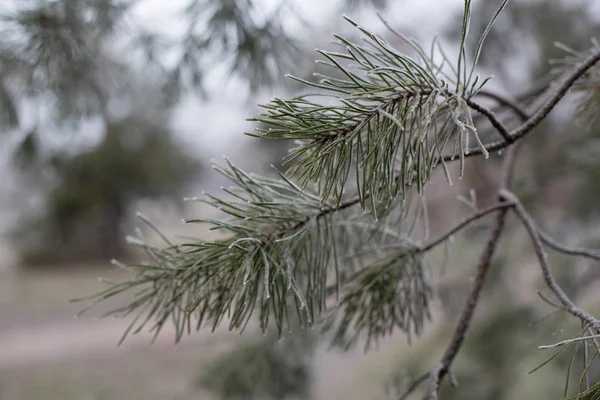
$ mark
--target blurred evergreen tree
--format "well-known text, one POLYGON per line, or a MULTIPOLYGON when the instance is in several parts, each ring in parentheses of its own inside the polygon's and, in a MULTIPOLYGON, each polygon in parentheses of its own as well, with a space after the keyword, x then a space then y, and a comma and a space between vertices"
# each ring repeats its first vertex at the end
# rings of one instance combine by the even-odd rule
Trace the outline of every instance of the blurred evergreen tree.
POLYGON ((311 391, 313 381, 312 370, 313 354, 317 343, 310 333, 298 331, 292 334, 286 335, 284 339, 278 340, 276 335, 268 335, 254 339, 235 347, 212 363, 203 370, 196 383, 199 388, 210 391, 218 400, 250 400, 255 399, 284 400, 288 399, 305 400, 312 398, 311 391))
POLYGON ((136 116, 130 116, 122 120, 108 123, 101 143, 93 148, 74 154, 59 152, 51 155, 51 162, 41 167, 51 171, 53 178, 48 190, 43 211, 28 217, 19 226, 15 241, 22 251, 26 262, 67 260, 72 261, 77 259, 119 257, 124 256, 124 224, 132 213, 131 205, 137 200, 144 198, 166 197, 179 200, 183 195, 183 189, 191 178, 199 176, 201 169, 200 164, 178 144, 163 121, 136 116))

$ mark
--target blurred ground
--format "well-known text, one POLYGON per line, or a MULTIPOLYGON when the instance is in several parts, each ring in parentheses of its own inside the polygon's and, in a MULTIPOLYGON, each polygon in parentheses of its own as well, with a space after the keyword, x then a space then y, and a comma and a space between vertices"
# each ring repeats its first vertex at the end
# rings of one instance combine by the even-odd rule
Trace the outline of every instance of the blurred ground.
MULTIPOLYGON (((187 337, 176 347, 173 343, 173 331, 168 327, 152 346, 149 333, 129 337, 121 347, 115 346, 127 326, 127 320, 95 319, 103 310, 97 308, 77 319, 73 318, 82 305, 68 303, 69 299, 91 293, 102 287, 96 278, 107 271, 95 265, 84 271, 76 272, 70 271, 42 273, 26 273, 4 272, 0 274, 0 400, 29 399, 33 400, 134 399, 201 399, 209 398, 193 389, 192 384, 200 368, 233 344, 249 337, 229 332, 223 326, 213 334, 205 330, 187 337)), ((315 398, 374 399, 377 393, 382 394, 384 374, 397 360, 398 352, 407 345, 404 336, 383 342, 379 351, 364 355, 361 347, 345 354, 334 351, 320 350, 317 361, 315 398)))

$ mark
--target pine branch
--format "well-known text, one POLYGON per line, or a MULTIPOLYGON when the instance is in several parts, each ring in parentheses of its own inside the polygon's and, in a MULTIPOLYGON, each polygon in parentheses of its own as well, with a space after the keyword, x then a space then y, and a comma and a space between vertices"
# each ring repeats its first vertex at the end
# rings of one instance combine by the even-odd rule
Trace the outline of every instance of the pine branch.
MULTIPOLYGON (((451 83, 441 71, 443 66, 409 39, 405 40, 418 54, 418 61, 398 52, 379 37, 351 22, 367 37, 363 47, 336 36, 346 53, 320 52, 327 60, 323 62, 345 78, 323 76, 321 83, 299 81, 325 92, 326 101, 314 101, 312 96, 299 96, 290 100, 274 99, 261 117, 254 119, 268 125, 255 136, 281 140, 297 140, 299 144, 288 157, 289 173, 274 179, 248 174, 233 165, 216 169, 234 183, 226 199, 208 195, 203 201, 229 215, 225 221, 195 219, 227 234, 224 239, 206 243, 193 242, 156 248, 137 238, 131 241, 146 251, 152 262, 124 267, 135 274, 132 281, 114 285, 94 298, 102 300, 137 287, 139 296, 129 305, 115 311, 116 316, 138 312, 136 333, 154 316, 156 334, 170 318, 176 326, 176 341, 190 328, 193 315, 197 318, 197 330, 207 319, 214 328, 228 317, 231 329, 243 329, 256 309, 263 330, 273 318, 280 333, 288 322, 290 301, 304 324, 316 324, 329 308, 326 302, 332 281, 340 298, 334 314, 336 340, 341 340, 349 333, 367 333, 367 343, 397 329, 418 334, 429 315, 431 289, 424 254, 472 222, 492 212, 498 212, 497 222, 480 260, 477 277, 451 343, 436 372, 429 375, 436 390, 460 348, 472 318, 503 225, 509 201, 482 210, 423 248, 414 244, 415 227, 420 215, 408 209, 403 201, 422 191, 439 161, 450 180, 445 162, 459 158, 461 174, 467 157, 510 146, 512 142, 522 138, 544 119, 576 80, 600 59, 600 50, 566 76, 565 80, 538 111, 509 133, 491 111, 476 104, 470 97, 481 88, 459 86, 469 82, 457 75, 451 83), (469 107, 482 112, 506 139, 484 145, 478 138, 469 107), (358 204, 373 215, 352 216, 347 210, 358 204), (477 149, 469 149, 470 136, 478 141, 477 149), (446 145, 453 145, 452 155, 444 156, 446 145), (460 88, 453 93, 447 89, 453 82, 460 88), (314 191, 308 190, 309 182, 316 183, 314 191), (351 259, 340 258, 341 254, 352 254, 351 259), (357 196, 348 196, 349 190, 356 190, 357 196)), ((508 170, 503 186, 509 188, 514 162, 511 155, 508 170)))
POLYGON ((442 66, 410 39, 400 36, 419 56, 418 62, 397 51, 379 37, 348 20, 366 35, 366 46, 360 46, 334 34, 340 45, 345 47, 346 53, 319 51, 326 59, 322 63, 343 75, 344 79, 322 75, 319 83, 293 78, 322 92, 317 95, 328 100, 316 102, 310 99, 315 96, 305 95, 288 100, 276 99, 262 107, 267 111, 254 120, 267 126, 251 136, 276 140, 295 140, 299 144, 286 159, 285 165, 292 165, 287 173, 298 178, 302 186, 316 181, 325 198, 339 199, 348 183, 354 178, 363 208, 403 194, 408 186, 415 184, 420 192, 428 180, 446 145, 452 143, 462 161, 468 149, 469 136, 474 136, 485 154, 464 99, 459 95, 447 89, 447 77, 440 72, 442 66), (374 198, 366 204, 367 198, 374 198))
POLYGON ((229 319, 230 329, 244 329, 255 310, 259 315, 261 329, 266 330, 270 320, 274 321, 280 333, 286 330, 293 306, 304 326, 316 324, 328 308, 326 301, 329 294, 327 287, 333 280, 336 294, 342 295, 334 313, 343 316, 336 328, 340 339, 350 329, 358 335, 366 332, 368 340, 377 340, 397 328, 407 332, 420 333, 424 320, 428 318, 428 306, 431 290, 422 258, 416 254, 398 258, 399 246, 412 247, 411 236, 416 225, 410 222, 409 214, 418 217, 408 202, 377 210, 378 222, 367 215, 346 214, 343 210, 357 203, 356 197, 339 205, 322 205, 321 196, 302 188, 283 176, 276 179, 249 174, 229 163, 228 167, 215 167, 217 171, 232 181, 236 186, 224 189, 229 198, 221 198, 210 195, 198 199, 229 215, 227 220, 190 220, 186 222, 207 223, 226 234, 225 238, 205 243, 189 242, 173 246, 164 236, 168 247, 163 249, 148 245, 143 238, 129 238, 130 242, 146 251, 152 263, 127 266, 116 264, 134 274, 132 281, 115 284, 91 299, 100 301, 127 291, 139 290, 135 301, 110 313, 117 316, 139 313, 126 333, 138 333, 154 316, 156 323, 150 328, 158 334, 170 317, 175 321, 177 342, 185 332, 190 332, 193 318, 197 330, 207 320, 214 329, 225 318, 229 319), (382 293, 403 293, 402 297, 392 296, 380 303, 366 302, 361 306, 366 316, 387 309, 378 319, 364 319, 353 305, 361 296, 369 296, 368 291, 356 293, 353 288, 363 287, 364 280, 371 280, 372 296, 379 298, 382 293), (352 259, 344 259, 345 254, 354 254, 352 259))

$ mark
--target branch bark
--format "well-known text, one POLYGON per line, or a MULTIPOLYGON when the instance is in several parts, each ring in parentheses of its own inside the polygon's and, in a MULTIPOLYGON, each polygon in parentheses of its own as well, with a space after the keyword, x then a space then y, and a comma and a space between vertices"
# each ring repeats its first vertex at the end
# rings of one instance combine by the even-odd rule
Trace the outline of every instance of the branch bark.
POLYGON ((424 399, 429 400, 436 400, 439 387, 443 379, 449 371, 450 367, 462 346, 469 328, 485 282, 486 277, 491 265, 491 261, 503 230, 508 209, 503 209, 498 212, 495 222, 494 228, 486 244, 484 251, 481 256, 479 264, 477 268, 477 273, 471 290, 463 308, 449 345, 440 361, 429 375, 429 383, 427 392, 424 399))
MULTIPOLYGON (((522 138, 534 129, 539 123, 543 121, 566 94, 573 84, 600 60, 600 49, 598 49, 587 58, 580 64, 565 76, 562 82, 553 93, 539 109, 529 118, 522 124, 508 133, 512 141, 511 142, 505 140, 489 143, 483 147, 489 152, 496 151, 509 147, 515 141, 522 138)), ((482 150, 478 147, 474 147, 464 156, 469 157, 482 154, 482 150)), ((445 162, 453 161, 456 155, 448 155, 443 157, 445 162)))
MULTIPOLYGON (((464 342, 483 288, 493 257, 505 224, 508 208, 501 208, 498 213, 491 233, 480 259, 477 270, 477 274, 471 290, 463 308, 450 342, 442 358, 434 368, 428 373, 429 383, 425 398, 427 400, 437 400, 439 388, 445 376, 450 372, 450 368, 464 342)), ((523 142, 520 142, 510 148, 503 163, 500 188, 509 188, 512 184, 517 154, 523 142)), ((514 102, 510 102, 513 110, 522 121, 527 120, 527 114, 514 102)), ((425 379, 413 382, 401 399, 407 398, 425 379)), ((515 205, 511 200, 499 203, 511 208, 515 205)), ((488 117, 493 117, 493 113, 489 113, 488 117)))
POLYGON ((477 111, 488 119, 492 125, 503 138, 506 143, 510 144, 514 142, 515 140, 510 134, 504 125, 497 118, 493 111, 486 107, 469 99, 466 99, 466 104, 471 108, 477 111))
POLYGON ((557 251, 568 255, 579 256, 587 258, 598 261, 600 261, 600 250, 591 250, 583 248, 572 248, 560 243, 553 238, 545 232, 538 229, 538 233, 542 242, 557 251))
POLYGON ((529 235, 532 241, 535 253, 540 264, 544 281, 548 287, 555 295, 563 306, 569 313, 578 318, 584 323, 593 328, 596 332, 600 332, 600 321, 577 306, 573 302, 557 283, 553 276, 547 260, 547 255, 544 249, 540 235, 531 216, 527 213, 517 197, 510 191, 503 189, 500 194, 503 200, 514 202, 513 209, 523 224, 529 235))

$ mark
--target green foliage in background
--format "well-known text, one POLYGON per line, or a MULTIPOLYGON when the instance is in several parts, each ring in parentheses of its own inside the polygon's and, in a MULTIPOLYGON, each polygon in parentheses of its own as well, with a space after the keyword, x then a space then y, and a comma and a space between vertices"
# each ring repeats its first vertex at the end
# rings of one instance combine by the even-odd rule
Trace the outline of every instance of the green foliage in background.
POLYGON ((312 358, 315 348, 315 340, 310 334, 302 333, 297 333, 286 336, 284 340, 277 340, 276 336, 265 336, 251 340, 232 349, 227 353, 205 367, 197 381, 197 386, 215 394, 217 399, 224 400, 267 399, 277 400, 294 399, 300 400, 312 398, 311 393, 313 378, 312 358))
POLYGON ((47 193, 46 204, 42 213, 29 216, 19 229, 14 240, 21 247, 25 263, 38 262, 75 261, 79 259, 118 257, 125 256, 122 239, 128 218, 132 211, 131 206, 137 199, 162 197, 176 199, 181 197, 186 184, 201 172, 201 166, 173 137, 172 133, 161 122, 134 116, 108 124, 101 143, 88 150, 74 154, 64 153, 53 154, 51 164, 43 166, 47 173, 49 169, 54 177, 47 193))

